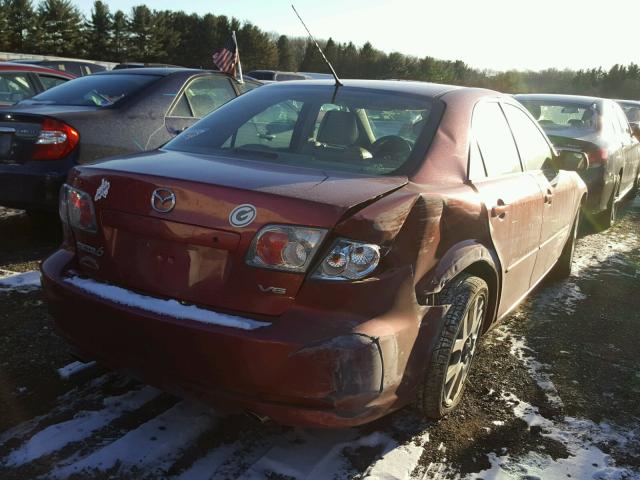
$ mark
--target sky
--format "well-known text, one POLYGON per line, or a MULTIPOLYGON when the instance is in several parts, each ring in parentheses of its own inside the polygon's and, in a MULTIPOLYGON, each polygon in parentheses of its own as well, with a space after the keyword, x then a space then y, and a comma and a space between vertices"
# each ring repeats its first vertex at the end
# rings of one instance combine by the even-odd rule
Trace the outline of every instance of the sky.
MULTIPOLYGON (((294 4, 315 37, 343 42, 353 41, 358 47, 369 40, 375 47, 386 52, 396 51, 420 57, 428 56, 449 60, 461 60, 474 67, 492 70, 562 68, 578 69, 602 66, 607 69, 615 64, 640 63, 640 2, 636 0, 528 0, 439 0, 293 0, 294 4)), ((225 15, 252 22, 264 30, 294 36, 302 36, 306 33, 291 8, 292 0, 193 0, 177 5, 174 0, 145 0, 141 2, 153 9, 183 10, 190 13, 225 15)), ((104 0, 113 11, 120 9, 129 13, 132 4, 131 0, 104 0)), ((73 0, 86 15, 90 12, 93 0, 73 0)))

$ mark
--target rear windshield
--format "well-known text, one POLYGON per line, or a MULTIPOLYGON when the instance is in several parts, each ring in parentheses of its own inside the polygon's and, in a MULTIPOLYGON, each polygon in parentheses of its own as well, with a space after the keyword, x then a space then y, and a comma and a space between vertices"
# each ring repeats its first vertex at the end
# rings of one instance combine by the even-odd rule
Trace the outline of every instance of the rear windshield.
POLYGON ((162 77, 151 75, 119 74, 117 75, 97 75, 78 78, 44 92, 23 103, 63 105, 109 107, 156 81, 162 77))
POLYGON ((333 86, 306 86, 283 83, 254 90, 230 102, 205 118, 167 144, 165 148, 194 153, 249 157, 263 161, 320 169, 357 172, 376 175, 390 174, 404 165, 412 156, 423 154, 429 140, 420 135, 431 120, 432 102, 430 98, 380 90, 349 87, 340 87, 336 92, 333 86))
POLYGON ((548 134, 556 133, 561 130, 574 130, 580 132, 594 132, 598 129, 599 117, 596 103, 559 102, 555 101, 518 99, 530 112, 548 134))

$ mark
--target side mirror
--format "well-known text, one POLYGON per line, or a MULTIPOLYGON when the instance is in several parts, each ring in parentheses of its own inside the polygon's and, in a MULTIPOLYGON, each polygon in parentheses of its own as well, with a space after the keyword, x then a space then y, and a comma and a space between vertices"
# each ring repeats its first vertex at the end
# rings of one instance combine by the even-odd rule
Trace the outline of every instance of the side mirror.
POLYGON ((629 122, 632 134, 636 139, 640 141, 640 122, 629 122))
POLYGON ((584 170, 588 167, 589 163, 587 155, 584 152, 572 150, 559 150, 559 154, 557 160, 558 168, 563 170, 574 171, 580 171, 584 170))

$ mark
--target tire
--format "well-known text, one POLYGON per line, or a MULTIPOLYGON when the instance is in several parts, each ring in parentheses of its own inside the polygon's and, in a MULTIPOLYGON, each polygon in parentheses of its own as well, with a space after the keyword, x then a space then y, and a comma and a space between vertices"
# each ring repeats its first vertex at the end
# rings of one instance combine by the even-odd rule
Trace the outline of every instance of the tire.
POLYGON ((575 218, 570 234, 558 260, 550 272, 548 278, 552 280, 562 280, 568 278, 571 273, 576 240, 577 236, 580 214, 578 213, 575 218))
POLYGON ((33 230, 39 233, 55 232, 60 229, 60 221, 57 214, 38 210, 27 210, 26 212, 33 230))
POLYGON ((598 231, 602 231, 606 230, 614 225, 616 220, 617 214, 617 209, 618 197, 620 186, 620 178, 614 187, 611 197, 608 203, 606 210, 600 214, 598 220, 597 225, 598 231))
POLYGON ((442 333, 432 353, 430 365, 423 380, 417 388, 416 406, 421 413, 430 419, 439 419, 453 411, 460 402, 482 330, 484 324, 489 297, 489 291, 486 282, 480 278, 466 274, 462 274, 448 283, 437 297, 438 304, 450 306, 445 318, 442 333))

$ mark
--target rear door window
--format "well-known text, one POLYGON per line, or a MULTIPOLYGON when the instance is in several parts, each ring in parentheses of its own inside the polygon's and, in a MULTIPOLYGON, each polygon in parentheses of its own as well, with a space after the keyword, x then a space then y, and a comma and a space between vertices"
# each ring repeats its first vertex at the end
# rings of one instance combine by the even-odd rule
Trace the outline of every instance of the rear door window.
POLYGON ((512 130, 524 168, 529 171, 534 170, 544 170, 553 168, 553 153, 551 148, 543 135, 533 122, 521 109, 509 104, 504 104, 504 111, 512 130))
POLYGON ((60 77, 55 77, 55 76, 39 74, 39 78, 45 89, 46 90, 65 83, 67 79, 60 77))
POLYGON ((199 77, 190 82, 183 93, 187 100, 191 108, 192 113, 195 118, 202 118, 237 96, 228 78, 212 76, 207 77, 199 77))
POLYGON ((24 99, 32 97, 36 92, 34 87, 27 73, 17 72, 13 73, 9 72, 0 73, 0 105, 12 105, 24 99))
POLYGON ((489 177, 493 177, 522 171, 518 153, 511 131, 501 108, 497 102, 480 102, 474 109, 472 124, 472 128, 489 177))

